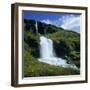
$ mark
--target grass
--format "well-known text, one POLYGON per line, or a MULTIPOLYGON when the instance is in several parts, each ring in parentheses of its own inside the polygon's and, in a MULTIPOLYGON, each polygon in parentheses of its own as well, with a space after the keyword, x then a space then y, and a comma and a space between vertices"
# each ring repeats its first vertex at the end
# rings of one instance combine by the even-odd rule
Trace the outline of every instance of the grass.
POLYGON ((58 66, 51 65, 41 62, 34 58, 30 55, 29 51, 25 50, 24 54, 25 52, 24 57, 24 65, 25 63, 24 68, 24 77, 32 77, 45 76, 49 76, 64 75, 78 75, 81 73, 79 72, 81 71, 70 68, 66 68, 58 66))

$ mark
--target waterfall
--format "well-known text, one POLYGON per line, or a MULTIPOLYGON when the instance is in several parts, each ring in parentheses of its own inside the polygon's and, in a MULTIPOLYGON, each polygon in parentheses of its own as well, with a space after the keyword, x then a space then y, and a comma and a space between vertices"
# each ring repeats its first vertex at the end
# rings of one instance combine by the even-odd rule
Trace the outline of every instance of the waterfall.
POLYGON ((37 20, 35 24, 36 32, 38 35, 38 29, 37 20))
POLYGON ((39 61, 41 61, 49 64, 56 65, 60 65, 65 66, 67 64, 66 61, 60 58, 57 58, 55 55, 54 49, 53 46, 53 41, 52 40, 47 38, 44 36, 40 36, 40 57, 39 61))
POLYGON ((47 38, 43 36, 41 36, 40 39, 40 58, 44 59, 47 58, 47 59, 53 57, 55 57, 55 55, 53 47, 53 41, 52 40, 47 38))
POLYGON ((45 63, 58 66, 67 67, 74 68, 75 69, 79 69, 73 64, 68 64, 67 61, 61 58, 56 57, 55 52, 53 46, 53 41, 52 40, 47 38, 44 36, 40 36, 40 58, 38 60, 45 63))
MULTIPOLYGON (((40 34, 40 58, 38 60, 41 62, 47 63, 47 64, 59 66, 66 67, 70 67, 75 69, 79 69, 73 64, 69 64, 66 62, 68 61, 61 58, 56 57, 56 56, 53 46, 53 41, 50 39, 44 36, 41 36, 40 34)), ((36 31, 39 35, 38 31, 38 28, 37 21, 35 25, 36 29, 36 31)))

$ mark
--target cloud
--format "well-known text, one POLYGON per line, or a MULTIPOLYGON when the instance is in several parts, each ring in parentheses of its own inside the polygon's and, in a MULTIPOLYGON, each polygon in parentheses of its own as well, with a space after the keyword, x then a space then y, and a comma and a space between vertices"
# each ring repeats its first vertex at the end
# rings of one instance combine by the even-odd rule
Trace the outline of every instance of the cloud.
POLYGON ((47 24, 51 24, 57 26, 57 27, 61 27, 67 30, 74 31, 80 33, 80 15, 76 15, 78 16, 74 15, 70 14, 71 15, 64 15, 56 20, 52 20, 48 19, 40 21, 43 22, 47 24))
POLYGON ((51 20, 47 19, 45 20, 40 21, 47 24, 50 24, 60 27, 61 25, 59 18, 58 20, 51 20))
POLYGON ((61 27, 65 29, 66 29, 80 33, 80 16, 71 15, 69 16, 65 16, 67 17, 63 16, 62 22, 63 20, 61 27))
POLYGON ((53 24, 53 22, 51 20, 47 19, 45 20, 40 21, 47 24, 53 24))

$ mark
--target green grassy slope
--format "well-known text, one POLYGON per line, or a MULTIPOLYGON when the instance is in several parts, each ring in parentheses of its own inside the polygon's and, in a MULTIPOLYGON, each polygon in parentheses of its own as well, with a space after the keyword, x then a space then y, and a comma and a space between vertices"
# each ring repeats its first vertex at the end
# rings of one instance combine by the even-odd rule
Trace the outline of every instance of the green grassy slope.
MULTIPOLYGON (((40 58, 39 51, 39 41, 40 43, 39 37, 41 37, 37 34, 33 33, 32 29, 33 30, 35 30, 34 24, 36 24, 31 22, 30 20, 30 24, 29 22, 28 25, 31 24, 33 24, 33 25, 29 27, 31 28, 25 28, 24 33, 24 75, 25 77, 42 76, 64 75, 76 75, 80 74, 80 71, 79 70, 75 70, 70 68, 66 68, 58 66, 51 65, 44 63, 38 61, 39 56, 40 58)), ((78 33, 67 31, 61 28, 56 27, 54 26, 41 23, 40 22, 39 29, 41 25, 42 26, 44 26, 40 28, 45 28, 40 30, 44 30, 45 34, 44 35, 49 38, 53 40, 54 48, 55 51, 57 55, 57 57, 60 57, 67 60, 67 62, 70 61, 74 63, 79 69, 80 67, 80 35, 78 33)), ((27 24, 28 23, 24 23, 26 24, 27 26, 27 24)))

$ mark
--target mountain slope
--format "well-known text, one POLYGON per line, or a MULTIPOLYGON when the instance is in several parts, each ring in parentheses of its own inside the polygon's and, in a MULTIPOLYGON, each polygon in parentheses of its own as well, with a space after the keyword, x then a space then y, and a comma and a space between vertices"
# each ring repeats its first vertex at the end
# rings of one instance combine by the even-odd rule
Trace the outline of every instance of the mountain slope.
POLYGON ((25 18, 24 23, 24 63, 25 61, 24 70, 25 76, 38 76, 59 75, 68 75, 79 74, 79 71, 71 69, 67 69, 62 67, 54 66, 39 62, 37 59, 40 57, 39 51, 39 47, 40 39, 39 41, 40 34, 53 40, 54 44, 54 49, 56 53, 57 57, 60 57, 67 60, 68 63, 73 62, 79 69, 80 67, 80 34, 76 33, 77 32, 67 31, 62 28, 54 26, 49 24, 49 25, 44 23, 38 22, 37 21, 38 25, 38 30, 39 34, 37 34, 35 26, 35 20, 26 20, 25 18), (37 71, 38 75, 36 73, 37 71), (42 71, 41 69, 42 66, 42 71), (47 67, 46 69, 44 68, 47 67))

